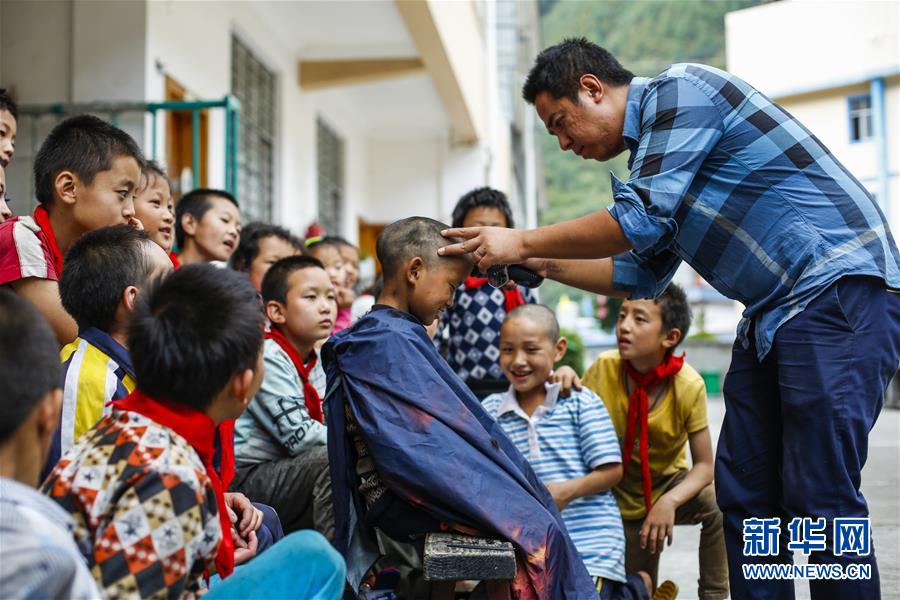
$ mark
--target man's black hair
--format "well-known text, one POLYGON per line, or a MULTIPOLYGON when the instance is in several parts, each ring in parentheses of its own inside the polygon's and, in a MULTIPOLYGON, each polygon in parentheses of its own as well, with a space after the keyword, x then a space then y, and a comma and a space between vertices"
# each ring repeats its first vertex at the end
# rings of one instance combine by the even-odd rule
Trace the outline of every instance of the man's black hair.
POLYGON ((182 219, 185 214, 191 214, 198 222, 212 206, 212 198, 224 198, 240 208, 236 198, 230 193, 224 190, 208 188, 198 188, 187 193, 178 200, 175 209, 175 223, 176 245, 183 250, 185 234, 182 225, 182 219))
POLYGON ((231 257, 230 262, 232 268, 238 271, 247 272, 259 254, 261 240, 271 237, 275 237, 289 244, 302 254, 306 254, 306 248, 302 240, 283 227, 263 222, 251 222, 242 228, 239 243, 231 257))
POLYGON ((530 104, 534 104, 536 97, 542 92, 547 91, 555 100, 565 97, 577 103, 581 76, 585 74, 594 74, 600 81, 613 86, 621 86, 629 84, 634 76, 632 72, 624 68, 614 56, 606 50, 582 37, 583 38, 568 38, 561 42, 542 51, 537 57, 523 87, 522 97, 530 104))
POLYGON ((147 253, 153 242, 146 231, 135 229, 127 224, 98 229, 87 233, 74 243, 67 253, 59 283, 59 291, 63 307, 75 319, 80 331, 92 326, 108 333, 114 326, 117 310, 126 286, 144 286, 152 270, 147 253))
POLYGON ((659 305, 662 319, 664 333, 677 327, 681 332, 680 344, 687 337, 692 319, 691 309, 683 288, 676 284, 670 283, 659 297, 654 300, 659 305))
POLYGON ((207 264, 191 264, 155 281, 142 292, 128 331, 128 343, 139 389, 149 396, 204 410, 235 374, 255 366, 263 341, 264 318, 256 292, 244 274, 207 264))
POLYGON ((449 226, 431 218, 416 216, 397 221, 387 226, 379 235, 376 242, 376 255, 382 267, 382 271, 385 283, 394 277, 403 264, 416 257, 421 257, 428 266, 433 266, 437 260, 461 259, 469 261, 467 257, 451 257, 441 258, 437 253, 438 249, 447 245, 462 242, 460 238, 444 238, 440 233, 449 226))
POLYGON ((289 289, 288 280, 293 273, 301 269, 314 268, 324 269, 323 264, 317 259, 311 256, 303 255, 284 257, 274 263, 265 274, 260 286, 260 293, 264 303, 275 301, 285 304, 287 300, 287 294, 289 289))
POLYGON ((55 177, 62 171, 67 170, 74 172, 83 183, 90 185, 98 173, 111 169, 115 159, 121 157, 130 157, 135 159, 141 168, 144 163, 144 157, 138 145, 131 136, 124 131, 92 115, 78 115, 60 122, 50 133, 42 144, 34 160, 35 195, 41 204, 50 205, 54 200, 55 177))
POLYGON ((18 121, 18 108, 16 102, 11 97, 6 88, 0 88, 0 110, 5 110, 9 112, 16 121, 18 121))
POLYGON ((501 211, 505 217, 507 224, 506 226, 510 228, 514 227, 512 211, 505 194, 498 190, 488 187, 479 187, 463 195, 457 203, 452 214, 452 227, 456 228, 462 227, 467 214, 471 210, 478 207, 484 207, 495 208, 501 211))
POLYGON ((0 394, 0 443, 4 443, 31 415, 38 402, 50 392, 60 387, 59 345, 50 325, 31 303, 9 290, 0 288, 0 371, 3 377, 3 390, 0 394))

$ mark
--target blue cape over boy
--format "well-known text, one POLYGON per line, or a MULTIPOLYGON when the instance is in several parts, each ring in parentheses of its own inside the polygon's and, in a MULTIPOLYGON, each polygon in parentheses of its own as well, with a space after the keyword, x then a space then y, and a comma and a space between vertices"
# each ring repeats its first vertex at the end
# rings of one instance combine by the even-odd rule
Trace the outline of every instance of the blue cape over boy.
POLYGON ((513 587, 518 598, 584 599, 597 597, 596 589, 568 535, 551 496, 525 460, 463 382, 453 372, 427 337, 425 328, 416 317, 389 307, 377 306, 352 327, 335 335, 323 348, 323 358, 329 384, 325 406, 336 525, 335 546, 347 561, 348 580, 355 590, 377 555, 374 533, 362 521, 364 503, 359 494, 353 442, 345 435, 345 403, 350 409, 387 490, 446 524, 467 527, 511 541, 517 549, 518 571, 513 587))

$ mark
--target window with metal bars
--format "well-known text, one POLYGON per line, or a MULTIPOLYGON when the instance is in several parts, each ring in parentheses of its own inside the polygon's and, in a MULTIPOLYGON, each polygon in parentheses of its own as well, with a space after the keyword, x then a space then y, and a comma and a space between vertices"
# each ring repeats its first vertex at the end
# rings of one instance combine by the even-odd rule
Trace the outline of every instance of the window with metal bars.
POLYGON ((344 141, 319 117, 317 121, 317 161, 318 183, 318 221, 329 235, 340 235, 343 214, 344 196, 344 141))
POLYGON ((241 105, 240 116, 237 193, 244 223, 254 220, 270 221, 272 217, 274 178, 273 170, 275 127, 275 101, 276 77, 250 49, 236 36, 232 37, 231 88, 241 105))

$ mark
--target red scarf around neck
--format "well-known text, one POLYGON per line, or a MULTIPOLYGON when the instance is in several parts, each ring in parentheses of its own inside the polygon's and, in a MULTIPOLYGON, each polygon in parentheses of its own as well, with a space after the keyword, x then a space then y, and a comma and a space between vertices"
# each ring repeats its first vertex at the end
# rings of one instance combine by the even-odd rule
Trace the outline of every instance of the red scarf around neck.
POLYGON ((54 231, 51 224, 49 214, 43 205, 38 205, 35 209, 33 216, 34 220, 46 237, 52 254, 57 277, 61 277, 63 266, 64 258, 58 246, 54 231))
POLYGON ((627 472, 632 457, 636 428, 640 418, 640 446, 641 476, 646 512, 650 512, 652 504, 652 484, 649 461, 648 422, 648 398, 647 391, 659 383, 675 376, 682 368, 685 356, 676 357, 670 352, 663 361, 648 373, 639 373, 627 360, 623 361, 627 374, 636 382, 636 387, 629 397, 629 405, 626 432, 623 449, 623 480, 627 472))
POLYGON ((224 493, 228 488, 234 475, 233 420, 223 421, 218 428, 207 414, 193 408, 167 401, 154 399, 136 390, 129 395, 112 403, 117 409, 136 412, 182 436, 200 456, 215 494, 219 520, 222 533, 222 539, 215 561, 217 573, 223 578, 231 574, 234 568, 234 546, 231 534, 231 523, 227 512, 224 493), (215 440, 218 433, 221 452, 221 471, 217 471, 213 463, 215 452, 215 440))
MULTIPOLYGON (((503 292, 505 296, 505 310, 507 314, 518 306, 525 304, 523 296, 518 286, 513 289, 509 289, 503 288, 503 292)), ((465 280, 464 284, 468 290, 480 289, 484 285, 488 283, 488 278, 468 276, 465 280)))
POLYGON ((276 325, 271 325, 270 331, 266 332, 265 337, 275 341, 289 356, 297 371, 302 383, 305 403, 311 418, 324 424, 324 417, 322 407, 322 402, 316 389, 309 379, 309 375, 317 360, 315 353, 308 363, 304 363, 303 358, 299 352, 276 325))

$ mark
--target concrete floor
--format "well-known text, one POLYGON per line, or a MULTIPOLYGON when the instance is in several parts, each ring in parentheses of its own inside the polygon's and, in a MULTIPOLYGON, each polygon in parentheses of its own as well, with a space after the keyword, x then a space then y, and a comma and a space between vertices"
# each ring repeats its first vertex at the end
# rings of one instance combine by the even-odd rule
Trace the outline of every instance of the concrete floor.
MULTIPOLYGON (((877 551, 883 600, 900 600, 900 410, 885 409, 882 413, 870 436, 868 460, 863 472, 862 490, 869 504, 874 540, 877 551)), ((697 600, 697 588, 698 568, 696 550, 699 539, 699 527, 677 526, 675 532, 673 544, 663 552, 660 565, 659 580, 672 579, 680 587, 679 600, 697 600)), ((714 397, 709 400, 708 411, 714 448, 717 441, 725 410, 724 402, 721 397, 714 397)), ((797 599, 809 599, 808 584, 799 582, 795 586, 797 599)), ((794 559, 802 563, 802 555, 794 559)))

